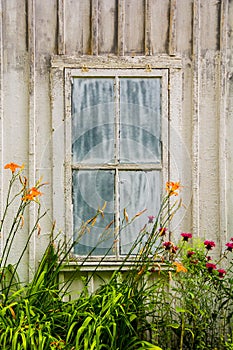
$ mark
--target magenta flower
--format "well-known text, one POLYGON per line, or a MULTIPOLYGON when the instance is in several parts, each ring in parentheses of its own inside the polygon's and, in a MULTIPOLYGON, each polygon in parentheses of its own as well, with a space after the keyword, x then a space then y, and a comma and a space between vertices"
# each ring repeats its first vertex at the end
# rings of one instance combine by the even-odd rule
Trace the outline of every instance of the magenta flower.
POLYGON ((211 250, 214 246, 215 248, 215 242, 213 241, 206 240, 205 239, 204 244, 207 250, 211 250))
POLYGON ((210 256, 206 256, 206 260, 208 261, 212 260, 212 257, 210 256))
POLYGON ((216 269, 216 265, 212 263, 206 263, 206 267, 210 273, 214 270, 216 269))
POLYGON ((173 245, 172 242, 168 241, 166 242, 164 242, 163 245, 165 249, 166 250, 170 250, 171 249, 173 245))
POLYGON ((194 260, 191 260, 190 262, 195 265, 197 265, 199 261, 198 259, 194 260))
POLYGON ((223 269, 219 269, 217 270, 219 274, 219 278, 223 278, 226 273, 227 272, 223 269))
POLYGON ((233 237, 229 239, 231 240, 232 241, 233 241, 233 237))
POLYGON ((178 247, 173 245, 171 251, 171 253, 175 254, 179 248, 178 247))
POLYGON ((153 223, 153 221, 155 217, 156 216, 150 215, 152 216, 148 216, 148 223, 153 223))
POLYGON ((165 249, 165 250, 169 250, 172 254, 175 254, 177 252, 178 248, 178 247, 174 245, 175 244, 169 241, 167 241, 163 243, 163 245, 165 249))
POLYGON ((226 243, 227 250, 231 252, 232 252, 233 248, 233 243, 226 243))
POLYGON ((193 254, 194 256, 195 252, 193 251, 188 251, 187 253, 187 257, 190 258, 192 257, 193 254))
POLYGON ((160 236, 164 236, 166 234, 167 228, 163 227, 160 227, 159 230, 159 234, 160 236))
MULTIPOLYGON (((156 272, 156 268, 154 267, 152 267, 149 271, 149 272, 154 273, 156 272)), ((158 271, 158 270, 157 269, 157 271, 158 271)))
POLYGON ((192 238, 192 234, 190 233, 181 233, 182 238, 183 236, 183 241, 189 241, 187 240, 192 238))

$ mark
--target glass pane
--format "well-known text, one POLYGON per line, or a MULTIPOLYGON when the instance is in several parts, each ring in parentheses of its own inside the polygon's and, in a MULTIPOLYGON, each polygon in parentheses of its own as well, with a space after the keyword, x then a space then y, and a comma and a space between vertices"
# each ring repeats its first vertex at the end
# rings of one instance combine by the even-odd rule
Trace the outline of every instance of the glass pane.
POLYGON ((120 162, 129 163, 161 163, 161 146, 160 142, 161 134, 161 121, 160 94, 161 90, 160 83, 160 78, 121 78, 120 81, 120 162))
POLYGON ((98 247, 93 251, 92 255, 98 255, 113 254, 112 249, 108 250, 112 246, 114 238, 113 232, 103 235, 104 229, 114 218, 114 171, 95 171, 79 170, 81 171, 73 170, 73 215, 74 237, 75 239, 79 237, 77 245, 75 247, 75 253, 81 255, 87 255, 96 246, 98 247), (95 216, 98 208, 102 208, 105 202, 107 203, 104 213, 104 219, 100 214, 94 226, 92 227, 91 223, 89 224, 90 232, 86 232, 80 236, 80 227, 83 222, 85 222, 95 216))
POLYGON ((112 161, 114 154, 114 79, 108 78, 75 78, 73 83, 72 96, 72 141, 73 163, 102 163, 112 161))
POLYGON ((122 230, 120 237, 120 254, 127 254, 132 246, 137 236, 140 231, 148 221, 148 216, 151 215, 156 216, 159 210, 160 204, 161 186, 160 171, 119 171, 120 183, 120 209, 121 221, 123 218, 123 212, 125 207, 130 219, 133 218, 135 214, 147 208, 147 211, 132 222, 126 229, 122 230))

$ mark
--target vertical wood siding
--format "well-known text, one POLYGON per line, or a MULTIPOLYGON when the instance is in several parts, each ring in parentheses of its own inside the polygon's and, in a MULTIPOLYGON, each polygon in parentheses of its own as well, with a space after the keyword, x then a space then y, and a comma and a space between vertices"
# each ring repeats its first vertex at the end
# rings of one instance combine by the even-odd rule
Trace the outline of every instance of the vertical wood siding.
MULTIPOLYGON (((27 171, 32 181, 43 173, 45 180, 52 181, 52 158, 51 133, 52 135, 50 80, 50 60, 52 55, 136 56, 161 55, 180 56, 182 60, 182 94, 182 118, 179 122, 179 136, 191 161, 188 169, 184 160, 179 161, 180 177, 184 183, 184 195, 187 207, 182 223, 183 230, 193 231, 196 235, 205 236, 222 242, 232 234, 233 187, 232 182, 233 164, 232 160, 233 152, 233 86, 232 82, 233 18, 233 2, 228 0, 39 0, 0 0, 0 7, 0 104, 0 155, 1 165, 0 174, 1 184, 0 195, 2 207, 3 188, 7 185, 8 175, 1 170, 5 163, 11 161, 27 164, 27 171)), ((31 265, 38 259, 43 243, 43 239, 32 241, 28 257, 31 265)), ((43 201, 43 206, 51 208, 52 198, 52 186, 47 187, 43 201)), ((43 224, 46 233, 53 218, 51 209, 51 215, 43 224)), ((26 230, 20 237, 19 248, 23 245, 27 235, 26 230)), ((29 215, 32 222, 34 213, 29 215)))

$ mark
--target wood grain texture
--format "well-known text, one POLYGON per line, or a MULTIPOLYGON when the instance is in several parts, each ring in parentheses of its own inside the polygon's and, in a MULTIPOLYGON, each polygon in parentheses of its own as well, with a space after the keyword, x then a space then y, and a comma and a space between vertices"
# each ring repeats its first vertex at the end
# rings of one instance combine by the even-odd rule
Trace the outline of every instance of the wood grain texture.
POLYGON ((99 27, 98 50, 99 54, 113 53, 117 54, 117 0, 110 0, 107 2, 104 0, 99 0, 99 14, 98 19, 99 27))
POLYGON ((91 4, 90 0, 81 1, 73 0, 64 0, 64 26, 65 54, 91 54, 91 4))
POLYGON ((168 53, 169 33, 169 21, 170 5, 170 1, 168 0, 162 0, 164 1, 156 0, 152 0, 151 3, 152 22, 151 27, 152 34, 151 37, 152 47, 152 51, 153 55, 164 53, 168 53))
POLYGON ((126 0, 125 3, 125 30, 124 34, 125 44, 125 54, 129 54, 133 56, 135 55, 139 55, 144 53, 145 31, 144 0, 126 0))
MULTIPOLYGON (((47 207, 52 206, 56 215, 59 215, 59 205, 64 209, 63 198, 61 194, 64 189, 63 163, 58 154, 65 147, 64 140, 64 67, 81 69, 112 68, 123 70, 129 68, 138 69, 165 69, 170 73, 180 69, 181 77, 173 77, 173 82, 178 81, 181 86, 171 93, 171 97, 178 100, 179 106, 171 105, 169 112, 173 111, 173 120, 171 125, 176 134, 176 139, 170 130, 171 143, 177 151, 180 179, 185 181, 184 199, 188 209, 182 220, 183 230, 191 230, 194 234, 218 240, 219 244, 232 233, 233 187, 233 143, 232 139, 233 127, 233 81, 232 77, 233 61, 233 1, 226 0, 48 0, 0 0, 0 19, 0 160, 3 164, 10 161, 28 164, 27 170, 32 182, 39 174, 43 174, 52 184, 52 189, 48 190, 48 199, 42 203, 47 207), (54 162, 58 162, 62 173, 54 174, 52 169, 54 162), (51 69, 55 72, 52 81, 53 90, 50 86, 51 69), (187 168, 186 155, 190 156, 191 166, 187 168), (53 198, 59 200, 57 206, 53 198), (51 116, 53 110, 53 121, 51 116)), ((37 250, 37 242, 33 242, 29 258, 31 262, 38 260, 43 245, 37 250)), ((1 188, 7 187, 6 175, 0 171, 2 182, 1 188)), ((53 218, 53 214, 44 225, 48 232, 49 222, 53 218)), ((2 204, 4 191, 0 189, 0 199, 2 204)), ((21 247, 26 236, 25 232, 19 245, 21 247)), ((28 270, 24 265, 26 275, 28 270)))

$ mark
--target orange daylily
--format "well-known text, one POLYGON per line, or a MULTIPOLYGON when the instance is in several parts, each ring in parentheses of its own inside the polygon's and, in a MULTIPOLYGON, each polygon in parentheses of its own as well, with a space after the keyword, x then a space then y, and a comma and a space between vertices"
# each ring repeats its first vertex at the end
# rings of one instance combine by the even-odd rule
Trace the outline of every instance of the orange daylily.
POLYGON ((21 169, 24 167, 22 166, 21 166, 15 163, 12 162, 7 164, 4 166, 4 169, 10 169, 12 172, 13 173, 15 172, 17 168, 21 169))
POLYGON ((176 272, 187 272, 187 269, 181 264, 183 263, 175 262, 172 264, 176 266, 176 272))
POLYGON ((166 189, 169 195, 170 196, 174 195, 177 196, 178 194, 178 192, 177 192, 181 187, 180 182, 167 182, 166 185, 166 189))
POLYGON ((36 187, 32 187, 30 191, 34 198, 35 197, 42 195, 43 194, 39 191, 38 190, 36 187))
POLYGON ((35 197, 42 195, 43 194, 39 191, 38 190, 36 187, 32 187, 32 188, 28 190, 28 193, 21 199, 24 201, 30 200, 34 200, 35 197))

